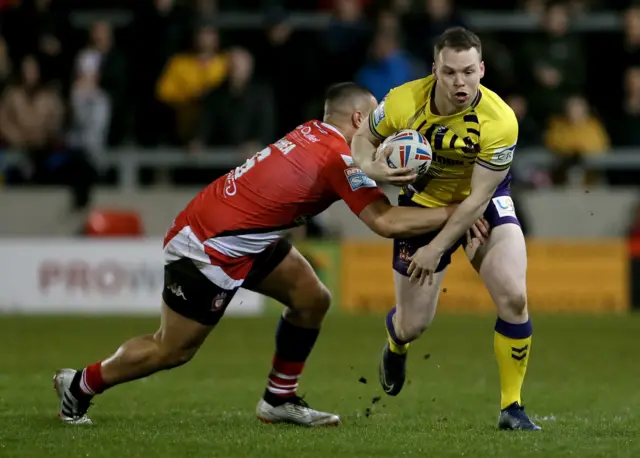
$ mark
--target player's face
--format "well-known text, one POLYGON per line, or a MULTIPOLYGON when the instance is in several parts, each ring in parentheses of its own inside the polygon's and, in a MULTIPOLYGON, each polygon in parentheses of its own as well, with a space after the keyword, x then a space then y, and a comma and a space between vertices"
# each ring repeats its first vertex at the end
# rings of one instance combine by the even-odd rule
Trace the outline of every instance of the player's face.
POLYGON ((454 106, 463 107, 471 103, 477 92, 480 83, 480 79, 484 76, 484 64, 477 49, 473 48, 466 50, 456 50, 452 48, 444 48, 436 57, 433 67, 433 72, 438 82, 438 85, 445 89, 446 97, 454 106))

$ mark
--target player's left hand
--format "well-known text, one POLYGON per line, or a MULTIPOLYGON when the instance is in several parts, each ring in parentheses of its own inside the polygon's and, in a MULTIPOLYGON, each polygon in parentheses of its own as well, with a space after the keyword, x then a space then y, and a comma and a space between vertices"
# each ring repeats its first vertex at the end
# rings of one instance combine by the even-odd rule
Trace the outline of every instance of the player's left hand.
POLYGON ((426 245, 418 249, 415 254, 411 258, 411 263, 407 271, 410 276, 410 282, 414 282, 418 281, 421 287, 428 278, 428 285, 432 285, 434 277, 435 271, 439 263, 443 253, 430 245, 426 245))

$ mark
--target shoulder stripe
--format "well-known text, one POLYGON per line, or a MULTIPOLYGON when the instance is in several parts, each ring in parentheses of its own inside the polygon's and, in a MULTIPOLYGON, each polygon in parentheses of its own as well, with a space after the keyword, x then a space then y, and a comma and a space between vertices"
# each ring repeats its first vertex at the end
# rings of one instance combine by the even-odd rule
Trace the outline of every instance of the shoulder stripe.
POLYGON ((372 112, 369 116, 369 127, 372 134, 376 137, 381 140, 384 140, 386 137, 377 132, 376 128, 374 124, 374 117, 372 112))
POLYGON ((496 165, 490 162, 484 160, 479 157, 476 157, 476 163, 490 170, 497 171, 502 171, 506 170, 511 166, 511 162, 507 164, 501 165, 496 165))

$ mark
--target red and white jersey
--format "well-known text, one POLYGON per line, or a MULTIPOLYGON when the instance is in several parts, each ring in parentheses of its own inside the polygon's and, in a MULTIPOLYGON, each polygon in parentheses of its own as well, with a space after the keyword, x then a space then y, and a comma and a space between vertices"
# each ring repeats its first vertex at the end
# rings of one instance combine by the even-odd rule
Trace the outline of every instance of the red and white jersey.
POLYGON ((288 230, 303 223, 309 217, 319 214, 340 199, 344 200, 354 214, 358 215, 367 205, 384 196, 379 187, 358 168, 354 166, 349 145, 343 136, 334 126, 318 121, 309 121, 258 153, 241 165, 213 182, 197 195, 178 216, 165 239, 165 258, 167 263, 184 256, 200 262, 201 271, 215 284, 225 289, 238 288, 251 269, 254 256, 285 235, 288 230))

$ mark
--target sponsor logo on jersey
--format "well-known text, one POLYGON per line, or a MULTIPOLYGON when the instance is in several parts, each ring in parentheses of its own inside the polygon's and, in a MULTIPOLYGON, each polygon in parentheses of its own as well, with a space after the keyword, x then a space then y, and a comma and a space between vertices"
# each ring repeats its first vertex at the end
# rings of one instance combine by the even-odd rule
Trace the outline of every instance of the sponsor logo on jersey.
POLYGON ((371 179, 362 172, 362 170, 356 167, 345 169, 345 174, 352 190, 355 191, 360 188, 367 187, 376 187, 377 185, 374 180, 371 179))
POLYGON ((341 155, 342 158, 345 164, 350 167, 354 165, 354 161, 352 157, 347 155, 341 155))
POLYGON ((512 162, 515 149, 516 145, 513 145, 505 148, 501 148, 494 150, 490 162, 496 165, 502 166, 510 164, 512 162))
POLYGON ((516 217, 515 208, 514 204, 510 196, 500 196, 492 198, 492 201, 498 213, 499 217, 516 217))
POLYGON ((385 117, 385 111, 384 109, 385 101, 382 101, 377 107, 374 111, 372 115, 373 117, 373 126, 376 127, 380 124, 385 117))
POLYGON ((286 155, 297 146, 293 143, 292 142, 285 138, 283 138, 274 143, 274 146, 284 154, 286 155))

